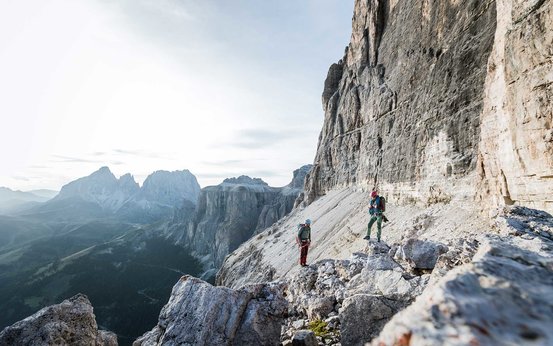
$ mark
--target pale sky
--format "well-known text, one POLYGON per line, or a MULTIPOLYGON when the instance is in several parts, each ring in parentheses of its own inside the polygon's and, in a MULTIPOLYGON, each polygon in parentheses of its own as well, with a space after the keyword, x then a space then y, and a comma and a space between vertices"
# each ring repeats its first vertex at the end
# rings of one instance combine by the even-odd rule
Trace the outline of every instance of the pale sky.
POLYGON ((243 174, 264 179, 272 186, 281 186, 290 182, 293 170, 313 161, 323 118, 321 96, 328 67, 341 58, 350 36, 353 0, 69 0, 0 0, 0 186, 25 190, 44 188, 57 189, 72 180, 89 174, 102 166, 109 166, 116 176, 131 173, 140 184, 154 170, 190 170, 203 186, 218 184, 225 178, 243 174))

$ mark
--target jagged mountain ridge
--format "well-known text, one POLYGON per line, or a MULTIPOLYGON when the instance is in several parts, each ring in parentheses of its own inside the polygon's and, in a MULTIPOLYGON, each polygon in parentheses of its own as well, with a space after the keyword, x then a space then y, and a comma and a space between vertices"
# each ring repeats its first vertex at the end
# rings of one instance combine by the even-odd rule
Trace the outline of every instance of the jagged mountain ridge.
POLYGON ((117 179, 107 167, 103 167, 88 176, 73 181, 63 186, 59 194, 50 201, 24 212, 21 216, 28 216, 33 215, 63 219, 72 218, 76 220, 86 218, 111 217, 122 220, 141 223, 150 223, 165 217, 171 217, 174 211, 187 201, 195 204, 199 195, 200 187, 194 175, 187 170, 170 172, 166 171, 157 171, 149 175, 141 188, 135 181, 132 175, 128 173, 117 179))

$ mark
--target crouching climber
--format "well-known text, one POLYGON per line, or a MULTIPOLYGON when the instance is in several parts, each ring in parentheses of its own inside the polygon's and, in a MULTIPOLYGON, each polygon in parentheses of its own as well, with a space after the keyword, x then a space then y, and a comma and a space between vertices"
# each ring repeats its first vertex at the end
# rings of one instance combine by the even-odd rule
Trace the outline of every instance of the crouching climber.
POLYGON ((311 241, 311 230, 310 226, 311 224, 311 220, 307 219, 304 224, 299 224, 298 229, 298 233, 296 239, 296 241, 300 249, 300 266, 307 266, 306 262, 307 258, 308 251, 311 241))
POLYGON ((371 216, 370 220, 368 224, 367 234, 363 239, 370 240, 371 233, 371 229, 374 223, 377 222, 377 241, 380 242, 381 236, 381 231, 383 218, 383 214, 385 210, 385 201, 384 197, 379 196, 376 190, 373 190, 371 194, 371 198, 370 202, 369 213, 371 216))

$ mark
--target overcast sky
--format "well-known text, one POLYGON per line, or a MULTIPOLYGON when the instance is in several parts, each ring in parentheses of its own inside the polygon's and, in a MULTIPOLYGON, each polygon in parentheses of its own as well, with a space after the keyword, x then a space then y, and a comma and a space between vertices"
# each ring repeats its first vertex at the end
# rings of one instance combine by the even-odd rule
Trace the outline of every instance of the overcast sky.
POLYGON ((217 184, 224 178, 243 174, 261 178, 273 186, 282 186, 290 182, 293 170, 313 161, 323 118, 321 95, 328 66, 341 58, 350 36, 353 0, 79 0, 16 0, 0 0, 0 186, 26 190, 38 188, 60 189, 63 184, 108 165, 117 177, 129 171, 140 184, 152 171, 189 169, 203 186, 217 184))

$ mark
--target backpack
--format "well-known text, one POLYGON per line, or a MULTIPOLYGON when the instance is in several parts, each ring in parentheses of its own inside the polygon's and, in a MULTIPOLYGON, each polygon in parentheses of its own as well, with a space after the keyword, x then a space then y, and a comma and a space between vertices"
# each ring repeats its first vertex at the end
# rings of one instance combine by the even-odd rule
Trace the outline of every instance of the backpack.
POLYGON ((298 227, 298 238, 301 240, 310 238, 310 226, 305 224, 299 224, 298 227), (303 237, 305 232, 307 232, 307 237, 303 237))
POLYGON ((385 198, 381 196, 377 196, 377 204, 380 211, 385 212, 386 208, 386 203, 385 198))

